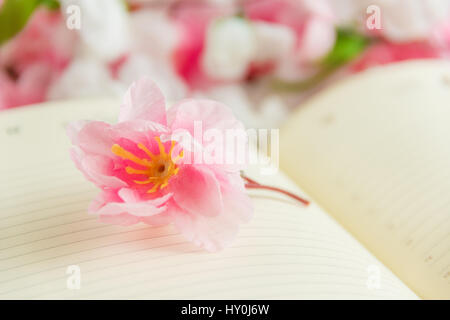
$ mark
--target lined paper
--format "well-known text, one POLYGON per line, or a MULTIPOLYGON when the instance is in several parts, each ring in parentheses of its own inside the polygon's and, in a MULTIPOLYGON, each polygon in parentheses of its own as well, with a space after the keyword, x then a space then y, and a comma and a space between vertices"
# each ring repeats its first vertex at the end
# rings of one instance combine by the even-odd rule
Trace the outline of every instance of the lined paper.
MULTIPOLYGON (((126 227, 103 224, 85 210, 98 191, 75 168, 68 156, 69 143, 64 131, 64 124, 74 119, 97 118, 112 119, 117 110, 114 102, 104 100, 60 103, 8 112, 0 115, 0 144, 7 147, 1 157, 0 210, 0 298, 61 299, 92 299, 115 298, 134 299, 157 298, 245 298, 249 299, 268 298, 384 298, 417 298, 417 296, 315 204, 307 208, 281 195, 268 191, 252 190, 251 195, 255 205, 255 217, 252 222, 243 226, 236 243, 230 248, 219 253, 207 253, 190 244, 171 226, 153 227, 142 224, 126 227), (74 264, 81 270, 81 288, 76 290, 68 289, 66 269, 74 264), (379 269, 379 287, 374 288, 368 285, 370 267, 379 269)), ((256 171, 247 173, 253 178, 301 193, 299 189, 283 175, 260 177, 256 171)))
POLYGON ((371 71, 339 85, 310 102, 293 119, 282 134, 282 144, 281 160, 287 172, 307 191, 373 252, 419 295, 425 298, 450 299, 450 86, 446 79, 450 78, 450 65, 446 62, 413 62, 371 71), (295 142, 297 149, 295 159, 283 156, 290 152, 289 143, 295 142))

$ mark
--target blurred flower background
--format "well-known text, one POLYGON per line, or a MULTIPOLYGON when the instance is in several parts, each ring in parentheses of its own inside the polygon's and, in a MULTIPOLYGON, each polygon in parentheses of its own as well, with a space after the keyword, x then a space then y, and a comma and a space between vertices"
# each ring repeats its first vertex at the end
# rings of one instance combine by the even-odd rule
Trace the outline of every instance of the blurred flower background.
POLYGON ((142 76, 149 75, 160 87, 169 101, 189 97, 207 97, 227 103, 245 124, 252 127, 276 127, 297 107, 311 95, 343 77, 379 65, 411 59, 448 58, 450 50, 450 0, 183 0, 0 0, 0 110, 51 100, 106 96, 121 96, 130 83, 142 76))

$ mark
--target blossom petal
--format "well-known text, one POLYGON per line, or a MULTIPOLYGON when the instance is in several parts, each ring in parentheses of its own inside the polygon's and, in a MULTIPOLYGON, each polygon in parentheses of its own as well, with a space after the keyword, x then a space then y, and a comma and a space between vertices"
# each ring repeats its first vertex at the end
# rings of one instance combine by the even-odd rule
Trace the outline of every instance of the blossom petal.
POLYGON ((163 133, 167 133, 169 129, 165 126, 155 122, 143 120, 133 120, 131 121, 121 122, 113 126, 114 135, 115 139, 118 138, 120 139, 125 138, 137 142, 141 141, 146 138, 150 137, 159 136, 163 133))
MULTIPOLYGON (((163 212, 152 216, 141 217, 143 216, 136 216, 125 212, 123 213, 111 215, 107 214, 103 214, 99 216, 99 220, 104 223, 116 224, 117 225, 127 226, 141 222, 154 226, 158 226, 167 224, 171 222, 170 220, 171 218, 167 212, 163 212)), ((116 202, 120 201, 120 197, 117 193, 110 191, 104 191, 99 193, 95 200, 91 204, 89 208, 89 212, 96 214, 106 204, 110 202, 116 202)), ((127 197, 123 194, 129 193, 126 191, 122 192, 122 196, 127 197)), ((165 199, 161 199, 158 201, 164 201, 165 199)))
POLYGON ((172 193, 168 193, 160 197, 149 200, 144 200, 142 199, 140 194, 135 190, 130 188, 123 188, 118 191, 118 196, 126 203, 131 203, 146 202, 158 207, 163 205, 172 197, 172 193))
POLYGON ((178 206, 183 209, 194 215, 213 216, 220 215, 223 211, 223 207, 221 193, 219 184, 213 173, 209 169, 202 167, 195 167, 191 165, 187 165, 181 167, 178 175, 170 181, 171 189, 174 194, 174 199, 178 206))
MULTIPOLYGON (((247 160, 247 155, 248 136, 242 123, 235 118, 230 108, 218 102, 210 100, 202 99, 193 100, 187 99, 172 107, 168 112, 168 122, 172 132, 185 131, 196 140, 191 142, 194 145, 199 143, 202 148, 197 148, 193 151, 204 153, 199 161, 203 163, 219 165, 225 170, 230 171, 238 171, 242 169, 247 160), (198 134, 199 130, 202 135, 198 134)), ((194 157, 194 161, 198 163, 198 159, 194 157)))
POLYGON ((111 201, 115 202, 120 200, 116 192, 109 191, 105 190, 101 191, 90 204, 88 210, 89 213, 94 214, 99 210, 107 203, 111 201))
POLYGON ((66 132, 73 145, 78 145, 79 143, 78 135, 80 131, 84 128, 84 126, 90 122, 91 121, 81 120, 80 121, 76 121, 69 123, 66 129, 66 132))
POLYGON ((236 219, 234 214, 224 213, 213 217, 196 215, 191 214, 176 206, 172 206, 169 210, 169 213, 172 217, 175 226, 183 235, 188 240, 192 242, 196 245, 212 252, 218 251, 231 245, 237 234, 239 229, 239 219, 236 219))
POLYGON ((243 179, 241 178, 240 173, 231 173, 227 175, 227 182, 221 182, 222 190, 222 196, 224 207, 224 214, 228 214, 233 216, 235 220, 241 223, 246 223, 252 218, 253 214, 253 205, 251 200, 246 191, 243 179))
POLYGON ((113 165, 111 159, 107 157, 98 155, 87 155, 84 151, 77 147, 73 147, 70 152, 71 157, 74 162, 79 170, 84 174, 86 178, 94 183, 101 188, 105 187, 112 188, 119 188, 124 187, 128 184, 117 177, 112 175, 112 167, 113 165))
POLYGON ((238 233, 240 223, 247 223, 253 215, 253 206, 251 200, 246 193, 243 180, 238 174, 227 174, 218 177, 222 190, 222 196, 224 209, 221 214, 214 216, 193 215, 181 208, 171 201, 168 206, 168 212, 171 216, 177 229, 190 241, 199 246, 204 248, 209 251, 218 251, 230 245, 238 233))
POLYGON ((88 154, 92 154, 106 156, 112 156, 111 149, 115 142, 112 134, 111 125, 104 122, 98 121, 86 122, 80 130, 79 125, 81 125, 76 123, 70 125, 68 131, 72 133, 78 130, 78 134, 76 138, 72 138, 76 143, 82 150, 88 154))
POLYGON ((166 125, 166 113, 165 100, 163 94, 153 81, 148 77, 144 77, 132 84, 125 94, 119 115, 119 122, 134 120, 138 120, 138 119, 151 121, 166 125))
POLYGON ((100 215, 118 215, 123 213, 127 213, 134 216, 139 217, 145 217, 155 215, 166 211, 166 207, 156 207, 149 203, 145 202, 139 203, 108 203, 97 212, 96 213, 100 215))
POLYGON ((194 123, 198 122, 202 124, 202 129, 205 130, 214 128, 219 130, 234 129, 240 129, 244 130, 243 124, 235 118, 230 108, 218 102, 205 99, 185 99, 180 102, 169 109, 167 114, 168 120, 168 125, 172 130, 181 129, 188 130, 194 136, 194 123))
POLYGON ((156 199, 143 201, 135 198, 131 189, 124 188, 119 190, 118 195, 121 200, 111 201, 106 201, 103 206, 98 204, 91 206, 91 209, 96 210, 90 212, 102 215, 119 215, 126 213, 138 217, 148 217, 162 213, 167 210, 165 203, 173 196, 170 193, 156 199), (122 202, 124 197, 127 200, 133 200, 133 202, 122 202))

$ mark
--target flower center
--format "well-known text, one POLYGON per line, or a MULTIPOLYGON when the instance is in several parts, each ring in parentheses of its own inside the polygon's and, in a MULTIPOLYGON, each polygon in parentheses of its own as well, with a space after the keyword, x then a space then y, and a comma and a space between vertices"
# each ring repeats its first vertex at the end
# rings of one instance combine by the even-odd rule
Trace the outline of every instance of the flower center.
POLYGON ((145 168, 146 169, 139 169, 129 166, 125 167, 128 174, 138 175, 142 175, 147 178, 144 180, 133 180, 136 184, 145 185, 150 183, 154 185, 146 192, 152 193, 167 186, 170 178, 178 173, 179 169, 176 164, 177 160, 183 157, 183 152, 182 150, 175 159, 172 159, 172 152, 176 143, 175 141, 171 141, 171 147, 168 153, 166 153, 165 148, 159 137, 155 137, 159 148, 159 154, 156 155, 149 151, 147 147, 140 143, 136 146, 141 150, 144 151, 149 158, 140 158, 123 148, 118 144, 114 144, 111 149, 112 152, 123 159, 132 161, 134 163, 145 168))

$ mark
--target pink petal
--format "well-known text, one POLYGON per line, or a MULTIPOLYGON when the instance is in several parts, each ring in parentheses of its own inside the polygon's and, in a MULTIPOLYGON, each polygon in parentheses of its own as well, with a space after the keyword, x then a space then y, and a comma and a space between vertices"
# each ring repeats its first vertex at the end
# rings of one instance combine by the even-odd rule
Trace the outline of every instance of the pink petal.
MULTIPOLYGON (((197 99, 199 100, 188 99, 179 103, 168 110, 168 122, 172 132, 176 132, 186 130, 196 141, 192 141, 192 149, 196 152, 206 152, 211 155, 220 152, 221 156, 217 158, 222 162, 213 164, 222 166, 224 170, 233 171, 238 171, 242 169, 245 164, 247 155, 247 134, 242 123, 235 118, 230 108, 216 101, 197 99), (218 131, 223 139, 219 142, 212 139, 208 141, 202 137, 208 132, 210 133, 214 130, 218 131), (227 140, 227 133, 235 134, 236 138, 227 140), (193 133, 196 125, 201 136, 197 133, 193 133), (200 151, 194 144, 200 144, 200 151), (227 161, 226 155, 233 161, 227 161), (236 154, 231 154, 234 150, 236 154)), ((194 155, 193 163, 197 161, 194 155)), ((202 161, 206 159, 203 156, 202 161)), ((214 157, 209 158, 214 160, 214 157)))
POLYGON ((117 144, 117 139, 121 139, 124 138, 133 141, 137 143, 141 142, 145 142, 149 138, 153 140, 155 136, 159 136, 164 133, 168 133, 168 128, 165 126, 155 122, 143 120, 132 120, 134 121, 121 122, 112 126, 114 138, 117 144))
POLYGON ((150 203, 154 206, 159 207, 165 204, 172 197, 172 193, 168 193, 163 196, 159 197, 149 200, 143 200, 141 194, 139 194, 136 190, 129 188, 123 188, 118 191, 118 195, 124 202, 129 203, 138 203, 143 202, 150 203))
POLYGON ((113 126, 114 131, 120 134, 121 137, 130 138, 128 139, 132 138, 125 135, 128 133, 135 132, 146 133, 150 132, 154 135, 158 135, 162 133, 166 133, 170 131, 166 126, 156 122, 145 120, 131 120, 133 121, 122 122, 118 123, 113 126))
POLYGON ((159 214, 166 211, 167 207, 165 206, 166 202, 173 196, 170 193, 158 198, 151 200, 141 200, 137 198, 133 199, 129 197, 136 197, 131 195, 134 191, 126 188, 119 190, 118 195, 121 199, 115 202, 111 201, 107 201, 101 206, 98 205, 98 199, 95 205, 91 206, 91 209, 97 209, 90 212, 100 215, 120 215, 126 213, 138 217, 148 217, 159 214), (135 200, 132 202, 120 202, 125 200, 121 197, 123 197, 128 200, 135 200))
POLYGON ((116 215, 120 214, 125 213, 138 217, 147 217, 155 215, 166 211, 166 206, 159 207, 155 207, 151 203, 143 202, 140 203, 108 203, 96 213, 100 215, 116 215))
POLYGON ((119 177, 112 176, 112 170, 113 164, 111 159, 107 157, 98 155, 87 155, 84 151, 77 147, 73 147, 70 152, 71 157, 74 162, 79 170, 84 174, 86 178, 94 183, 98 186, 102 188, 106 187, 111 188, 119 188, 127 186, 127 183, 118 178, 119 177))
POLYGON ((176 227, 187 239, 196 245, 212 252, 218 251, 226 247, 230 246, 233 241, 236 237, 239 229, 239 221, 235 218, 233 214, 225 213, 212 217, 196 215, 191 214, 173 205, 169 210, 176 227))
POLYGON ((77 139, 72 138, 72 141, 75 141, 82 150, 89 154, 101 155, 109 157, 112 156, 111 147, 114 145, 115 141, 113 138, 113 132, 110 125, 104 122, 97 121, 87 122, 80 130, 79 127, 80 123, 70 124, 68 131, 74 133, 79 129, 77 139))
MULTIPOLYGON (((126 226, 134 224, 141 222, 154 226, 158 226, 165 225, 171 223, 172 218, 167 211, 155 215, 149 216, 136 216, 125 212, 118 214, 103 214, 99 216, 99 220, 104 223, 107 223, 119 225, 126 226)), ((103 207, 110 202, 120 202, 121 199, 117 193, 109 191, 102 191, 91 204, 89 208, 89 212, 95 214, 103 207)), ((123 196, 128 193, 130 196, 133 192, 133 190, 127 189, 130 191, 124 191, 120 192, 123 196)), ((167 197, 162 197, 157 200, 161 203, 166 201, 167 197)))
POLYGON ((90 121, 82 120, 78 121, 76 121, 69 123, 66 129, 66 132, 72 144, 77 145, 79 144, 78 135, 79 133, 87 123, 91 122, 90 121))
POLYGON ((222 198, 224 209, 221 214, 214 216, 207 216, 191 214, 174 203, 169 203, 168 213, 172 216, 174 223, 177 228, 188 240, 193 242, 198 246, 202 247, 209 251, 218 251, 230 245, 238 233, 239 228, 239 224, 244 223, 249 221, 253 214, 253 208, 251 200, 246 193, 243 181, 239 174, 226 174, 217 176, 222 189, 222 198))
POLYGON ((204 99, 187 99, 180 102, 169 109, 167 114, 169 127, 173 130, 180 129, 188 130, 194 136, 194 122, 198 121, 202 123, 202 127, 203 131, 212 128, 221 130, 232 129, 245 129, 242 123, 236 119, 230 108, 218 102, 204 99))
POLYGON ((134 120, 146 120, 155 122, 166 125, 166 117, 165 100, 163 94, 152 80, 148 77, 144 77, 132 84, 126 93, 122 104, 119 116, 119 122, 134 120))
POLYGON ((219 178, 222 189, 222 196, 224 207, 224 214, 228 214, 233 216, 235 220, 241 223, 246 223, 252 218, 253 214, 253 206, 252 202, 245 189, 244 182, 239 173, 229 173, 226 178, 228 182, 221 182, 219 178))
POLYGON ((223 206, 219 183, 212 172, 208 169, 204 167, 195 167, 191 165, 187 165, 181 167, 178 175, 170 181, 170 190, 173 192, 175 201, 179 207, 194 215, 213 216, 220 215, 223 211, 223 206))
POLYGON ((96 212, 102 208, 106 203, 113 201, 113 202, 118 201, 120 201, 120 199, 116 192, 103 190, 103 191, 99 193, 91 203, 89 206, 88 211, 91 214, 96 214, 96 212))

